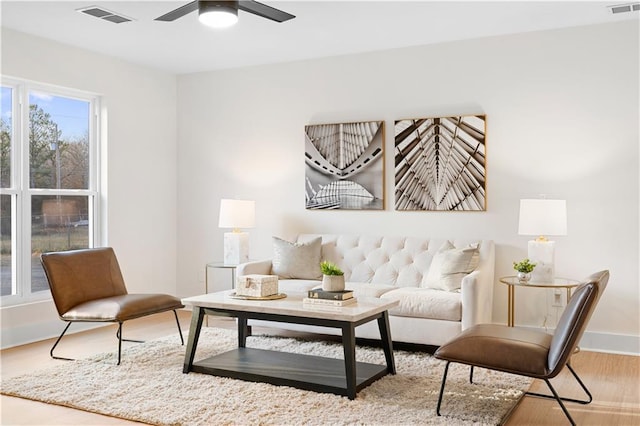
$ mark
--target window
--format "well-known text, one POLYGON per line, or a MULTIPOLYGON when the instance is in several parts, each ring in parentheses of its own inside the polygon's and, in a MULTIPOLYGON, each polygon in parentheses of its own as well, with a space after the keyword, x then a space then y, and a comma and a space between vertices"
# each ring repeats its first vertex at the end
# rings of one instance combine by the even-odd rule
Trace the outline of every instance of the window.
POLYGON ((1 88, 0 155, 0 292, 3 305, 42 299, 50 297, 49 288, 39 259, 40 253, 98 246, 98 184, 97 97, 74 91, 43 86, 24 81, 3 79, 1 88))

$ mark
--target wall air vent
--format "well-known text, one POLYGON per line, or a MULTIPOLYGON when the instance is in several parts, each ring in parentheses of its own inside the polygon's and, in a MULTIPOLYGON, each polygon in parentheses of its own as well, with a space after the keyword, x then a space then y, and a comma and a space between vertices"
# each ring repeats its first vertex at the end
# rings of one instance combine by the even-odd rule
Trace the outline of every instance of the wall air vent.
POLYGON ((124 15, 113 12, 101 7, 95 6, 90 6, 76 10, 81 13, 82 13, 104 20, 117 24, 127 22, 133 21, 133 19, 124 16, 124 15))
POLYGON ((608 9, 610 9, 611 13, 615 14, 640 11, 640 3, 630 3, 626 4, 622 4, 618 5, 608 6, 608 9))

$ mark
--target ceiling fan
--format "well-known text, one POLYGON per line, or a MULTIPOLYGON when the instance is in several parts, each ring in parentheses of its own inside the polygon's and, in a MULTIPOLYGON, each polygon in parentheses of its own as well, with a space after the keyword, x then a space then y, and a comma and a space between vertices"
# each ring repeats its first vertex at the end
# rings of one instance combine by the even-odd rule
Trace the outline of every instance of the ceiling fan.
POLYGON ((198 10, 199 14, 199 20, 208 25, 216 27, 223 27, 233 25, 237 20, 238 9, 247 12, 278 22, 283 22, 295 18, 295 16, 280 10, 255 1, 250 0, 230 1, 226 0, 210 1, 204 1, 203 0, 190 2, 155 19, 157 21, 161 21, 170 22, 182 17, 194 11, 198 10))

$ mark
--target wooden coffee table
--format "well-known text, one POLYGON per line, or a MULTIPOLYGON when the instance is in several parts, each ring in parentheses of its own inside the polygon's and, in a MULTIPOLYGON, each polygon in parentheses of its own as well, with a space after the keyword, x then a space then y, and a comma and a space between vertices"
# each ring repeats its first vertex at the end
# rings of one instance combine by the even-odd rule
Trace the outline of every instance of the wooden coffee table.
POLYGON ((385 375, 396 373, 388 315, 388 309, 398 305, 398 301, 384 301, 376 299, 359 299, 356 304, 339 308, 308 307, 302 303, 303 294, 289 295, 284 299, 264 301, 239 300, 230 298, 232 290, 185 298, 182 303, 193 308, 183 370, 184 373, 195 372, 251 381, 290 386, 302 389, 346 396, 354 400, 357 392, 385 375), (247 323, 248 319, 254 319, 329 327, 341 329, 344 354, 344 360, 324 357, 258 349, 245 347, 249 329, 247 323), (238 348, 195 362, 194 357, 205 315, 212 315, 236 317, 238 325, 238 348), (386 365, 355 362, 355 327, 377 319, 386 365))

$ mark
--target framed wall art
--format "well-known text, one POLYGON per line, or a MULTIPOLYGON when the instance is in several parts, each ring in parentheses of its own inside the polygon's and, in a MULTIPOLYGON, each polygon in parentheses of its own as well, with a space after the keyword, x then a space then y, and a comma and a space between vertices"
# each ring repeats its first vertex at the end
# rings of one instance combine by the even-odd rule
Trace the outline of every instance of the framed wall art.
POLYGON ((308 209, 384 210, 384 121, 379 121, 346 123, 309 125, 305 126, 305 202, 308 209))
POLYGON ((458 211, 486 211, 486 160, 485 151, 486 117, 482 114, 465 116, 426 118, 399 120, 395 122, 395 210, 458 211))

